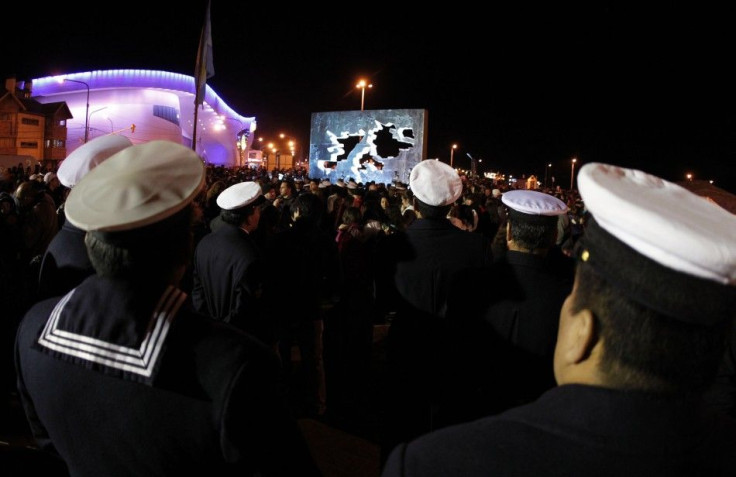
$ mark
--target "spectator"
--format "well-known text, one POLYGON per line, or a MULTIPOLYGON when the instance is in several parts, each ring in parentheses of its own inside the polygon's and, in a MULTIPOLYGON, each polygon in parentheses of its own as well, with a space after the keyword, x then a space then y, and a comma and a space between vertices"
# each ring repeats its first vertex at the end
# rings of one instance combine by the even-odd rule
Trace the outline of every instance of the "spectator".
POLYGON ((31 308, 20 326, 16 347, 19 392, 34 436, 41 449, 61 455, 72 475, 314 475, 318 473, 298 428, 285 410, 280 392, 278 361, 274 353, 258 341, 228 325, 197 314, 182 306, 185 298, 177 286, 191 252, 190 205, 204 184, 205 171, 201 158, 189 148, 169 141, 153 141, 124 149, 87 174, 73 189, 66 204, 67 220, 87 232, 85 242, 96 273, 64 297, 42 301, 31 308))

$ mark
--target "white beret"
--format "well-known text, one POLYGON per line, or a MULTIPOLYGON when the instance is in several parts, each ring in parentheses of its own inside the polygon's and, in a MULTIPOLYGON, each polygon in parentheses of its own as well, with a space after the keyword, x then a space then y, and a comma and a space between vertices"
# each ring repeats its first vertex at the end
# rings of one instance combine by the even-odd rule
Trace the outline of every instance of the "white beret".
POLYGON ((258 205, 265 200, 262 194, 261 186, 255 182, 248 181, 235 184, 229 187, 219 194, 216 201, 218 206, 222 209, 227 210, 232 210, 244 207, 251 204, 258 205))
POLYGON ((318 187, 321 188, 326 188, 331 186, 332 185, 330 181, 328 180, 324 180, 320 182, 318 187))
POLYGON ((337 186, 341 188, 347 187, 343 179, 338 179, 338 181, 336 183, 337 186))
POLYGON ((425 204, 432 206, 442 206, 449 205, 455 202, 462 194, 463 187, 461 178, 453 168, 443 162, 436 160, 427 159, 420 162, 412 169, 409 181, 409 185, 415 197, 425 204))
POLYGON ((47 172, 43 177, 44 182, 47 184, 51 182, 51 180, 52 180, 57 177, 57 176, 58 175, 53 172, 47 172))
POLYGON ((188 147, 169 141, 157 140, 123 149, 89 171, 70 192, 65 205, 66 218, 75 226, 86 231, 114 232, 133 230, 161 221, 184 209, 199 193, 205 181, 205 169, 201 158, 188 147))
POLYGON ((530 215, 555 216, 561 215, 567 212, 568 208, 566 204, 561 200, 548 194, 531 190, 511 190, 502 195, 502 203, 514 210, 521 213, 530 215))
POLYGON ((578 188, 586 207, 601 228, 640 254, 667 268, 678 272, 723 284, 736 284, 736 216, 704 198, 696 195, 682 187, 642 171, 598 163, 589 163, 581 166, 578 177, 578 188))
POLYGON ((58 170, 58 178, 63 185, 69 188, 73 187, 91 170, 114 154, 132 145, 132 143, 126 136, 110 135, 95 138, 84 144, 73 151, 62 162, 58 170))

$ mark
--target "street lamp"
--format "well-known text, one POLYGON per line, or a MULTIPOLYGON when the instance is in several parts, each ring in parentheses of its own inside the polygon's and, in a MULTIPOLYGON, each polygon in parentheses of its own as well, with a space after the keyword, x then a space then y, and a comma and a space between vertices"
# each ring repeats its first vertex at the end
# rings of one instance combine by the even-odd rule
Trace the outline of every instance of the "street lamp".
POLYGON ((552 165, 550 162, 546 167, 545 170, 545 174, 544 187, 547 188, 548 172, 552 165))
POLYGON ((687 172, 686 177, 688 181, 692 181, 692 177, 693 177, 692 173, 688 173, 687 172))
POLYGON ((457 144, 453 144, 450 149, 451 153, 450 162, 450 166, 453 167, 454 165, 454 150, 458 148, 457 144))
POLYGON ((65 78, 63 80, 64 82, 68 81, 83 84, 86 88, 87 92, 86 101, 85 126, 85 130, 84 143, 87 143, 89 134, 89 106, 90 88, 87 82, 65 78))
POLYGON ((368 83, 364 80, 360 80, 356 85, 356 89, 357 88, 361 89, 361 111, 365 110, 364 109, 364 105, 365 91, 366 87, 371 89, 373 85, 368 83))
POLYGON ((571 174, 570 187, 570 191, 574 190, 573 189, 574 174, 575 164, 577 160, 576 158, 573 158, 571 162, 571 174))

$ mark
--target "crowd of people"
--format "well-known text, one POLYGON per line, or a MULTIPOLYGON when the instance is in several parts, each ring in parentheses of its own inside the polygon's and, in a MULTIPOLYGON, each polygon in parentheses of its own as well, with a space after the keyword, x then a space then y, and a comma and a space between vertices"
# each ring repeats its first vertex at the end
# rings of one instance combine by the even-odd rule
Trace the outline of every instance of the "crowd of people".
POLYGON ((323 418, 332 408, 363 392, 371 365, 374 325, 388 325, 387 362, 379 396, 381 468, 386 475, 735 475, 736 467, 734 306, 736 301, 736 216, 672 184, 639 171, 592 163, 579 169, 579 191, 512 189, 486 178, 462 176, 441 161, 425 160, 413 167, 408 184, 357 183, 350 178, 311 179, 305 170, 274 171, 206 166, 191 149, 162 140, 136 146, 117 136, 103 136, 76 149, 55 171, 6 170, 0 177, 0 292, 8 305, 4 347, 9 389, 18 389, 35 440, 75 475, 169 475, 185 471, 255 475, 320 475, 320 470, 295 422, 302 417, 323 418))

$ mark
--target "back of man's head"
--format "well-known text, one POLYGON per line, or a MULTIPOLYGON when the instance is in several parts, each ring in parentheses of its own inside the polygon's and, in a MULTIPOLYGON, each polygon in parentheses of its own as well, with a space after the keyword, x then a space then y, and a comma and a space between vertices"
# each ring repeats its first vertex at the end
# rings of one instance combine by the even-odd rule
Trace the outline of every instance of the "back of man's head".
POLYGON ((66 202, 66 218, 75 226, 88 232, 85 239, 90 260, 99 275, 117 278, 132 278, 159 281, 172 279, 186 262, 191 251, 191 203, 204 186, 205 168, 199 156, 190 149, 169 141, 152 141, 144 144, 128 147, 112 155, 85 175, 73 188, 66 202))
POLYGON ((578 264, 575 287, 562 312, 554 369, 559 380, 566 381, 565 367, 576 360, 581 364, 590 356, 599 355, 596 371, 604 385, 625 389, 641 389, 665 393, 699 393, 709 385, 722 358, 726 334, 732 322, 736 296, 736 216, 676 185, 640 171, 593 163, 584 165, 579 172, 578 182, 581 195, 593 217, 576 249, 578 264), (589 349, 581 348, 582 356, 569 352, 575 347, 567 332, 571 331, 590 339, 589 349), (587 332, 580 324, 590 321, 587 332))

